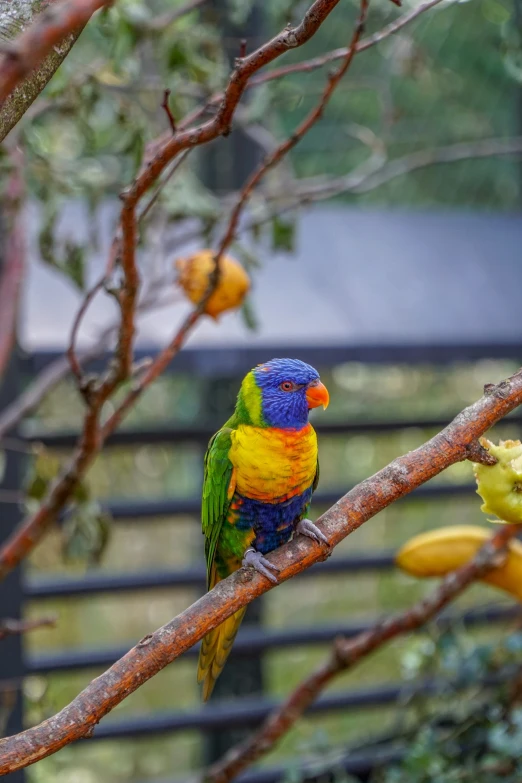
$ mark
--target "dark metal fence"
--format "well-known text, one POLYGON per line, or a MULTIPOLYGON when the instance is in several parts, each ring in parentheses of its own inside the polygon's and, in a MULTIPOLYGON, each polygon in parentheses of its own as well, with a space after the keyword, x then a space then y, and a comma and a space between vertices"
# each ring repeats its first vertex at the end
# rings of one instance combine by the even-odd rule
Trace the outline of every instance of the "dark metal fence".
MULTIPOLYGON (((110 720, 98 726, 91 741, 148 736, 197 729, 206 736, 207 759, 215 758, 242 732, 258 724, 274 705, 274 700, 263 694, 263 656, 270 650, 329 642, 339 635, 350 637, 368 628, 377 618, 342 624, 274 630, 262 626, 262 600, 251 608, 250 622, 242 626, 232 652, 238 666, 230 667, 220 682, 219 698, 204 707, 110 720)), ((136 573, 88 573, 82 577, 46 576, 26 578, 18 571, 0 586, 0 615, 20 618, 26 602, 37 602, 45 599, 185 587, 204 589, 204 568, 202 564, 180 570, 141 571, 136 573)), ((24 676, 94 669, 109 666, 133 644, 104 647, 99 646, 24 656, 19 636, 1 642, 0 705, 10 712, 5 733, 15 733, 22 728, 21 684, 24 676)), ((293 355, 323 367, 361 357, 375 361, 445 361, 482 358, 516 358, 522 350, 513 346, 495 346, 419 349, 412 345, 390 353, 379 348, 290 351, 293 355)), ((185 351, 173 368, 213 377, 218 369, 222 378, 238 377, 271 351, 185 351)), ((367 688, 344 690, 321 697, 311 710, 321 713, 393 704, 402 693, 399 682, 367 688)), ((145 428, 120 431, 110 439, 106 447, 161 443, 206 443, 216 426, 184 427, 167 426, 159 428, 145 428)), ((199 496, 187 500, 167 499, 110 503, 106 504, 117 525, 121 520, 199 514, 199 496)), ((375 551, 330 559, 296 578, 308 580, 327 574, 353 574, 365 571, 381 571, 393 569, 393 552, 375 551)), ((447 420, 425 418, 421 420, 379 421, 351 421, 317 426, 319 435, 391 432, 413 427, 428 429, 443 427, 447 420)), ((0 408, 15 397, 21 374, 26 378, 54 358, 49 354, 15 359, 0 399, 0 408)), ((396 749, 383 748, 348 756, 343 763, 346 770, 364 778, 375 764, 395 759, 396 749)), ((458 619, 469 626, 508 620, 516 615, 516 607, 482 607, 458 614, 458 619)), ((437 499, 474 493, 473 485, 428 485, 417 490, 411 497, 437 499)), ((28 440, 41 442, 51 448, 63 449, 72 446, 77 436, 74 432, 33 432, 28 440)), ((20 454, 9 451, 3 488, 20 489, 20 454)), ((279 768, 250 772, 241 778, 250 783, 271 783, 282 776, 279 768)), ((2 506, 2 539, 19 521, 19 510, 13 504, 2 506)), ((318 492, 314 502, 319 506, 328 506, 347 490, 345 486, 338 491, 318 492)), ((437 682, 427 681, 422 686, 430 693, 438 688, 437 682)), ((23 783, 24 773, 12 774, 8 780, 23 783)), ((454 622, 455 612, 444 615, 442 622, 454 622)), ((196 647, 187 654, 192 657, 198 654, 196 647)), ((273 355, 281 355, 285 349, 278 348, 273 355)), ((512 418, 520 426, 521 416, 512 418)))

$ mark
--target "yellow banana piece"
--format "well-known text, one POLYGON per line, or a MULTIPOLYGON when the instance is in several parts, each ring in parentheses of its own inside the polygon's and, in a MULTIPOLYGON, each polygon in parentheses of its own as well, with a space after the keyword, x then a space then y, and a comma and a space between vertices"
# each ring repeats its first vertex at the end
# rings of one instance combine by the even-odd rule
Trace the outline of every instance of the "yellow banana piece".
MULTIPOLYGON (((491 535, 487 529, 476 526, 461 525, 441 528, 417 535, 408 541, 396 554, 396 563, 404 572, 417 577, 441 577, 470 561, 491 535)), ((481 580, 502 590, 522 601, 522 544, 517 540, 510 540, 507 549, 507 555, 502 564, 488 572, 481 580)))

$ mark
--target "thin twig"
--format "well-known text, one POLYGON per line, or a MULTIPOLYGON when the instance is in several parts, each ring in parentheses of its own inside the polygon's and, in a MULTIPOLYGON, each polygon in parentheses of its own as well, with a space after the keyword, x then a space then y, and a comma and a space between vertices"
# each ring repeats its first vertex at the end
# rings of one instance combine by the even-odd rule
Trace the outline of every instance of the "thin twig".
MULTIPOLYGON (((70 366, 67 356, 62 356, 49 364, 37 375, 31 383, 13 403, 0 412, 0 444, 5 445, 5 434, 14 429, 21 420, 36 409, 47 395, 69 374, 70 366)), ((84 366, 101 355, 106 351, 110 340, 117 332, 118 325, 114 323, 109 325, 99 332, 94 339, 93 344, 87 349, 79 351, 79 362, 84 366)), ((161 305, 148 296, 137 306, 137 313, 147 312, 161 305)), ((165 285, 159 280, 154 289, 164 290, 165 285)))
POLYGON ((418 151, 389 162, 380 169, 375 171, 351 191, 355 193, 364 193, 379 187, 395 178, 414 171, 436 165, 455 162, 463 160, 505 156, 522 156, 522 137, 514 137, 512 138, 500 138, 484 139, 477 141, 463 142, 432 149, 418 151))
POLYGON ((324 109, 339 82, 349 67, 355 54, 355 47, 363 31, 368 7, 368 0, 361 0, 361 9, 347 56, 339 69, 329 76, 327 84, 317 105, 298 127, 291 137, 277 147, 250 176, 242 189, 214 258, 214 268, 209 278, 210 284, 205 296, 194 312, 189 315, 179 331, 169 345, 152 364, 139 383, 135 384, 125 399, 111 416, 103 428, 102 438, 106 439, 119 425, 146 387, 160 375, 179 351, 186 337, 192 329, 202 313, 210 295, 219 282, 220 262, 225 251, 234 238, 241 212, 256 185, 270 169, 280 161, 302 138, 321 116, 324 109))
POLYGON ((339 0, 314 0, 306 12, 300 24, 294 27, 288 27, 249 55, 236 61, 236 66, 222 95, 218 110, 211 119, 194 128, 185 129, 179 124, 177 132, 163 143, 163 138, 149 146, 149 154, 145 154, 146 164, 125 194, 125 202, 128 208, 136 205, 143 195, 148 190, 170 161, 182 150, 207 143, 221 135, 226 136, 230 133, 233 116, 237 106, 249 82, 257 71, 291 49, 297 48, 305 44, 317 31, 328 16, 338 4, 339 0))
POLYGON ((26 620, 13 619, 9 618, 4 619, 0 619, 0 641, 8 636, 21 634, 44 627, 55 627, 57 620, 57 615, 48 616, 26 620))
POLYGON ((177 159, 174 160, 170 169, 164 177, 158 184, 153 194, 138 217, 138 224, 140 224, 147 216, 157 200, 166 185, 170 180, 186 159, 192 150, 188 149, 182 152, 177 159))
POLYGON ((353 667, 364 658, 391 640, 421 627, 435 616, 474 582, 496 566, 510 539, 518 534, 518 525, 503 525, 469 562, 445 577, 433 593, 399 614, 387 617, 368 630, 349 640, 342 638, 337 639, 328 658, 311 674, 301 681, 288 697, 268 716, 259 729, 244 741, 233 747, 219 760, 210 766, 202 776, 205 783, 228 783, 257 760, 272 750, 281 738, 285 735, 332 680, 353 667))
POLYGON ((241 213, 253 190, 269 170, 289 153, 321 117, 334 91, 351 64, 356 53, 358 42, 363 32, 368 10, 368 0, 361 0, 359 17, 356 23, 352 38, 341 66, 334 72, 329 75, 327 83, 317 104, 295 130, 291 136, 273 150, 250 176, 242 188, 236 203, 233 209, 225 232, 217 252, 217 257, 221 256, 234 239, 238 225, 241 213))
MULTIPOLYGON (((347 56, 348 51, 346 47, 342 47, 325 54, 302 62, 280 67, 254 77, 249 84, 250 88, 297 73, 309 73, 347 56)), ((440 4, 444 0, 427 0, 387 25, 377 32, 360 41, 357 46, 357 53, 365 51, 393 35, 427 11, 440 4)))
MULTIPOLYGON (((147 636, 103 674, 95 679, 68 705, 56 715, 16 736, 0 740, 0 774, 6 774, 30 765, 78 739, 92 735, 97 723, 116 706, 162 669, 189 649, 206 634, 248 603, 275 586, 260 574, 249 568, 241 568, 166 625, 147 636)), ((344 496, 317 521, 332 548, 382 510, 456 462, 467 459, 470 445, 522 402, 522 369, 515 374, 496 386, 475 403, 463 411, 444 429, 420 447, 398 458, 385 468, 364 481, 344 496)), ((280 583, 294 576, 325 557, 324 547, 303 536, 297 537, 268 557, 278 567, 280 583)))
MULTIPOLYGON (((245 86, 245 90, 279 79, 294 73, 304 73, 316 70, 347 55, 348 48, 339 48, 319 57, 275 69, 253 76, 245 86)), ((378 32, 359 41, 357 48, 357 54, 366 51, 399 31, 423 14, 444 1, 442 0, 428 0, 387 25, 378 32)), ((225 92, 217 92, 210 96, 205 104, 197 107, 186 115, 178 124, 178 130, 185 130, 221 104, 225 97, 225 92)), ((146 148, 145 158, 147 162, 160 153, 170 138, 170 134, 164 133, 149 143, 146 148)))
POLYGON ((75 378, 79 389, 83 392, 83 376, 80 364, 76 354, 76 342, 81 323, 91 303, 99 291, 103 289, 107 277, 103 275, 86 294, 80 308, 75 317, 71 331, 68 349, 66 354, 69 362, 71 371, 75 378))
POLYGON ((161 106, 164 110, 166 114, 172 133, 175 134, 176 130, 176 122, 169 105, 169 98, 171 93, 171 89, 165 89, 161 106))

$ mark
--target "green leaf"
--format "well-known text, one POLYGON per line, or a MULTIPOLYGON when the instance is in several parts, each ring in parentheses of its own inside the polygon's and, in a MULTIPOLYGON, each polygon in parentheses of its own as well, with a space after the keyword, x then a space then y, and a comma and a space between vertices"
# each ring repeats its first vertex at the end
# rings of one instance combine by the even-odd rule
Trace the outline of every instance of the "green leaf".
POLYGON ((110 538, 111 522, 111 517, 101 510, 98 502, 85 502, 77 505, 62 527, 62 555, 66 561, 77 561, 91 565, 99 563, 110 538))
POLYGON ((258 331, 259 325, 250 297, 246 297, 242 305, 241 310, 241 314, 243 321, 248 329, 252 331, 258 331))
POLYGON ((272 220, 272 250, 276 251, 281 250, 285 252, 294 252, 295 243, 296 225, 294 220, 285 220, 277 216, 272 220))
POLYGON ((171 69, 180 68, 189 64, 189 60, 187 52, 182 42, 178 41, 174 41, 167 51, 167 66, 171 69))
POLYGON ((85 279, 84 275, 85 269, 85 248, 72 242, 68 241, 65 248, 65 256, 63 268, 68 277, 83 291, 85 287, 85 279))
POLYGON ((40 447, 33 462, 25 484, 25 490, 28 498, 40 502, 44 498, 50 483, 57 475, 60 469, 60 460, 54 455, 50 453, 47 449, 40 447))

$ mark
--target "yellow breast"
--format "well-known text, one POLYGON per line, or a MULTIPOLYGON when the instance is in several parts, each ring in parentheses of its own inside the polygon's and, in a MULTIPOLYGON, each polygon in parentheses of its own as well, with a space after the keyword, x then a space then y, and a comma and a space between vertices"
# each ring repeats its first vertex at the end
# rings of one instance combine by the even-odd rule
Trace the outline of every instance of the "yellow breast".
POLYGON ((305 491, 313 482, 317 467, 317 442, 316 433, 309 423, 301 430, 289 430, 270 428, 261 428, 248 425, 241 425, 231 433, 232 446, 228 455, 235 468, 236 492, 244 496, 264 502, 281 502, 305 491))

